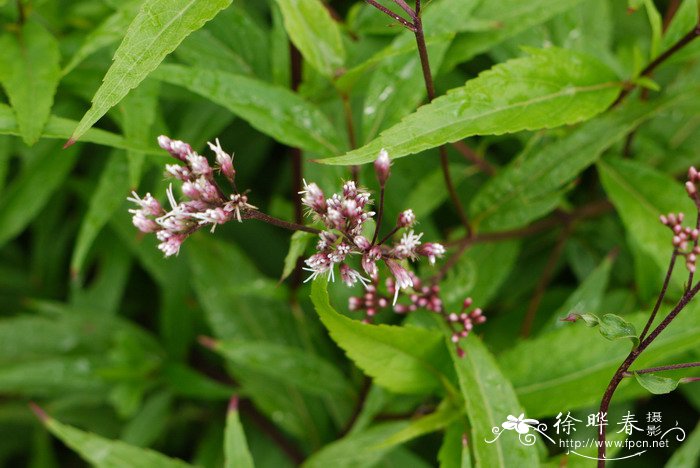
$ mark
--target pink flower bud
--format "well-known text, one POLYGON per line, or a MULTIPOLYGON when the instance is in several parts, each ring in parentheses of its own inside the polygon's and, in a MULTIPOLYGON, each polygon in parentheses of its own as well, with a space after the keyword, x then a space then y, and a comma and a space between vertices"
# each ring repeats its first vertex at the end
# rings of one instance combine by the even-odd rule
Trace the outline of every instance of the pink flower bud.
POLYGON ((188 154, 192 153, 192 149, 190 145, 182 141, 178 140, 173 140, 168 137, 164 135, 160 135, 158 139, 159 146, 170 153, 174 157, 182 161, 186 161, 186 158, 188 154))
POLYGON ((158 231, 160 227, 153 219, 146 217, 142 210, 135 210, 132 219, 134 226, 142 232, 145 233, 150 233, 158 231))
POLYGON ((698 178, 698 173, 697 169, 693 166, 691 166, 688 171, 688 177, 689 181, 694 181, 692 182, 698 181, 699 177, 698 178))
POLYGON ((697 194, 697 190, 696 186, 693 182, 689 181, 685 183, 686 192, 687 192, 689 196, 693 197, 697 194))
POLYGON ((368 250, 371 246, 371 244, 369 240, 365 237, 360 235, 355 237, 354 240, 355 245, 361 250, 364 251, 368 250))
POLYGON ((374 163, 375 171, 381 188, 383 188, 390 175, 390 168, 391 162, 388 154, 386 150, 382 149, 374 163))

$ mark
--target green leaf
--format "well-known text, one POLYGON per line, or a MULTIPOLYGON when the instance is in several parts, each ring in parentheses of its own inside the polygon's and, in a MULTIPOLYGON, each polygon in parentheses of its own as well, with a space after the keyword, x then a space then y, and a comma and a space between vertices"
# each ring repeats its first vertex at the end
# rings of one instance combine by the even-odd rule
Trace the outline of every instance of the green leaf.
POLYGON ((281 282, 288 277, 294 270, 297 264, 297 260, 304 255, 305 249, 309 242, 314 236, 313 234, 301 231, 296 231, 291 237, 289 250, 284 261, 284 268, 280 280, 281 282))
MULTIPOLYGON (((48 157, 36 157, 13 182, 6 190, 0 203, 0 246, 21 232, 35 217, 49 201, 51 196, 62 184, 77 161, 77 151, 73 149, 56 154, 52 154, 48 157)), ((46 145, 54 151, 58 151, 54 144, 46 145)))
POLYGON ((100 231, 107 223, 116 209, 123 205, 128 193, 129 185, 128 162, 124 154, 120 151, 114 151, 102 172, 96 188, 90 199, 88 210, 82 220, 80 228, 71 260, 71 273, 74 277, 82 271, 89 250, 100 231))
POLYGON ((466 61, 502 42, 507 39, 547 21, 552 18, 571 9, 582 2, 582 0, 561 0, 554 3, 549 0, 501 0, 497 2, 479 2, 473 13, 474 17, 485 23, 490 23, 492 27, 479 31, 467 31, 457 36, 445 60, 444 68, 451 70, 458 64, 466 61))
POLYGON ((472 468, 471 456, 468 445, 464 439, 465 429, 465 425, 458 422, 449 426, 445 432, 440 450, 438 454, 438 459, 440 463, 440 468, 472 468))
MULTIPOLYGON (((137 151, 141 151, 147 154, 152 154, 163 155, 163 150, 154 146, 136 146, 124 140, 124 138, 114 133, 99 129, 90 129, 84 135, 81 141, 94 143, 119 149, 127 149, 137 151)), ((77 122, 73 120, 53 115, 51 115, 42 133, 41 138, 66 140, 71 134, 72 129, 76 126, 77 122)), ((12 135, 19 136, 20 132, 17 121, 13 113, 11 108, 0 102, 0 135, 12 135)))
POLYGON ((232 0, 146 0, 135 18, 131 23, 122 42, 114 55, 113 62, 104 78, 102 83, 92 100, 92 106, 83 117, 70 138, 69 143, 77 140, 112 107, 120 101, 158 66, 165 56, 174 50, 187 35, 200 28, 221 10, 230 4, 232 0))
POLYGON ((354 393, 347 379, 328 361, 311 353, 298 348, 276 344, 271 342, 257 342, 237 340, 215 341, 212 349, 234 363, 234 368, 241 367, 257 372, 276 382, 291 385, 311 395, 351 397, 354 393))
POLYGON ((38 140, 49 117, 60 75, 60 54, 57 40, 41 25, 33 20, 23 25, 18 37, 6 32, 0 39, 0 82, 3 86, 16 115, 22 138, 27 145, 32 145, 38 140))
POLYGON ((74 356, 51 357, 20 363, 5 364, 0 367, 0 394, 14 394, 33 397, 57 397, 69 394, 78 394, 105 395, 108 388, 106 382, 99 377, 95 371, 108 363, 103 357, 74 356))
POLYGON ((186 39, 182 43, 175 52, 176 56, 194 68, 216 69, 234 74, 249 75, 253 74, 250 65, 239 55, 213 35, 210 31, 202 29, 193 33, 186 39))
POLYGON ((629 338, 636 347, 639 343, 639 339, 634 325, 618 315, 612 314, 606 314, 601 317, 599 324, 600 333, 609 340, 616 340, 629 338))
MULTIPOLYGON (((121 109, 124 117, 122 122, 124 137, 135 146, 147 147, 151 142, 155 141, 155 137, 152 133, 152 127, 155 120, 158 107, 158 95, 160 87, 160 82, 153 80, 147 80, 126 96, 122 102, 121 109)), ((143 151, 127 150, 127 155, 129 170, 129 184, 131 188, 136 188, 140 181, 145 154, 143 151)))
POLYGON ((441 383, 447 380, 438 369, 448 360, 442 337, 438 332, 420 328, 407 326, 371 325, 345 317, 334 310, 329 301, 326 280, 316 280, 312 286, 311 299, 321 320, 328 330, 332 338, 363 371, 374 379, 375 383, 397 393, 420 394, 429 393, 439 388, 441 383))
POLYGON ((35 409, 43 423, 50 432, 92 465, 101 468, 110 468, 124 466, 150 468, 166 468, 187 467, 192 466, 182 461, 168 457, 155 451, 130 445, 120 441, 112 440, 69 426, 49 417, 39 409, 35 409))
POLYGON ((604 151, 641 124, 679 101, 683 96, 678 95, 648 103, 631 101, 581 126, 566 136, 542 147, 536 139, 516 158, 478 191, 470 205, 471 217, 482 231, 512 229, 525 225, 559 206, 561 188, 579 175, 581 171, 596 161, 604 151))
POLYGON ((662 26, 663 20, 653 1, 649 0, 643 0, 642 2, 646 10, 652 34, 651 37, 651 59, 658 57, 661 42, 663 25, 662 26))
MULTIPOLYGON (((633 247, 651 258, 657 266, 657 276, 660 284, 663 272, 667 270, 672 249, 672 232, 659 222, 659 215, 679 211, 688 214, 696 211, 692 202, 687 196, 682 185, 670 177, 657 171, 642 163, 630 160, 607 159, 599 162, 597 166, 602 184, 624 225, 628 236, 635 240, 633 247)), ((683 275, 675 274, 671 282, 678 288, 682 287, 683 275)), ((681 269, 683 265, 677 265, 677 270, 681 269)))
POLYGON ((609 282, 613 259, 609 255, 593 270, 567 299, 565 303, 553 314, 548 329, 559 328, 569 325, 560 319, 567 315, 573 313, 579 314, 588 325, 586 310, 593 313, 597 312, 602 302, 605 291, 609 282))
POLYGON ((77 66, 88 57, 102 48, 115 44, 123 37, 125 31, 136 15, 141 4, 141 0, 132 0, 123 2, 116 11, 88 33, 79 49, 71 58, 62 71, 62 75, 68 74, 77 66))
POLYGON ((553 48, 531 51, 529 56, 508 61, 482 73, 476 78, 423 106, 396 125, 388 129, 372 142, 343 156, 319 161, 328 164, 359 164, 373 161, 381 148, 385 148, 393 159, 475 135, 493 135, 560 126, 586 120, 606 109, 618 95, 620 86, 611 70, 590 56, 566 50, 553 48))
POLYGON ((523 412, 511 384, 501 371, 494 357, 477 337, 471 334, 463 345, 464 357, 459 358, 450 342, 451 353, 471 427, 471 446, 476 466, 491 467, 538 466, 538 457, 537 450, 521 444, 517 436, 507 433, 495 438, 492 428, 499 428, 509 415, 518 415, 523 412), (492 443, 487 442, 496 438, 492 443))
POLYGON ((238 401, 237 397, 232 398, 228 409, 226 421, 226 426, 224 438, 224 455, 225 459, 224 468, 250 468, 254 467, 253 458, 249 450, 244 431, 240 419, 237 405, 238 401))
POLYGON ((253 127, 283 143, 308 150, 323 155, 337 153, 339 138, 335 129, 324 114, 315 106, 290 90, 255 79, 220 71, 186 67, 177 65, 162 65, 154 75, 157 79, 189 89, 224 107, 249 122, 253 127))
POLYGON ((474 303, 480 307, 486 307, 511 272, 520 251, 520 244, 516 241, 499 242, 478 244, 472 247, 462 255, 455 267, 443 281, 441 288, 443 301, 447 304, 459 308, 466 297, 472 297, 474 303))
MULTIPOLYGON (((519 343, 498 356, 499 362, 504 373, 512 383, 529 417, 555 415, 559 412, 588 407, 599 403, 601 397, 613 374, 629 353, 629 344, 620 340, 609 342, 582 326, 571 325, 519 343)), ((646 352, 641 354, 635 364, 642 368, 674 360, 687 349, 694 349, 700 336, 700 326, 695 315, 700 309, 700 303, 691 302, 686 310, 675 319, 654 342, 646 352)), ((615 402, 641 395, 642 389, 635 385, 630 386, 631 379, 624 379, 616 393, 615 402)), ((649 315, 649 311, 625 317, 637 328, 644 325, 649 315)), ((668 312, 668 308, 661 308, 661 316, 668 312)))
POLYGON ((154 443, 163 432, 169 421, 172 408, 173 399, 172 394, 166 391, 161 391, 153 395, 145 401, 141 409, 136 415, 123 429, 121 433, 120 439, 129 444, 141 447, 147 447, 154 443))
POLYGON ((332 77, 343 66, 345 59, 345 52, 341 38, 339 27, 322 1, 318 0, 277 0, 284 19, 284 24, 291 40, 308 62, 321 73, 328 77, 332 77))
POLYGON ((380 447, 389 447, 401 444, 419 437, 445 428, 449 425, 456 419, 462 417, 462 411, 458 408, 456 408, 450 404, 449 400, 444 400, 434 412, 410 422, 409 426, 393 434, 380 442, 380 447))
POLYGON ((573 313, 568 316, 567 321, 574 321, 578 318, 582 319, 585 323, 587 327, 592 328, 598 326, 601 335, 610 341, 629 338, 636 347, 640 343, 634 325, 619 316, 612 314, 605 314, 600 319, 597 315, 588 313, 581 314, 573 313))
POLYGON ((235 389, 203 375, 182 364, 176 363, 167 363, 162 370, 164 379, 174 393, 185 397, 208 400, 228 399, 235 389))
POLYGON ((326 445, 319 451, 314 454, 303 463, 302 468, 349 468, 363 466, 374 466, 392 449, 378 445, 378 442, 402 430, 408 425, 404 421, 379 424, 361 432, 349 435, 339 440, 326 445))
POLYGON ((679 380, 662 377, 652 374, 641 374, 637 372, 634 372, 634 376, 639 384, 651 393, 656 395, 669 393, 676 389, 679 382, 679 380))
POLYGON ((694 28, 698 23, 698 17, 700 10, 697 4, 697 0, 683 0, 674 15, 663 36, 661 43, 661 52, 665 52, 686 34, 694 28))
POLYGON ((700 459, 700 423, 699 423, 685 441, 681 447, 676 450, 666 464, 664 468, 696 468, 698 460, 700 459))
MULTIPOLYGON (((414 34, 409 31, 402 31, 388 47, 357 68, 368 68, 370 64, 381 58, 381 62, 372 73, 370 82, 364 96, 364 101, 361 125, 363 142, 370 142, 380 131, 397 122, 405 115, 413 111, 426 94, 420 59, 415 44, 414 34)), ((435 71, 439 70, 444 56, 456 32, 464 27, 472 18, 472 10, 478 5, 477 1, 451 0, 432 1, 426 9, 421 19, 423 24, 431 69, 435 71)), ((381 16, 378 11, 374 13, 377 17, 381 16)), ((357 73, 352 69, 351 74, 357 73)))

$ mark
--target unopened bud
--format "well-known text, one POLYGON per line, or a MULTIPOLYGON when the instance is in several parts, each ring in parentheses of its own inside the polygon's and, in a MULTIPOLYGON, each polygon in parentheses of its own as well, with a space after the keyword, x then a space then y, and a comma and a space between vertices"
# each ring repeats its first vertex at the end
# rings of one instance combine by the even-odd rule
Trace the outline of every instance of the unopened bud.
POLYGON ((380 186, 380 187, 384 187, 386 182, 390 175, 390 168, 391 162, 388 154, 386 150, 382 149, 374 163, 375 170, 380 186))

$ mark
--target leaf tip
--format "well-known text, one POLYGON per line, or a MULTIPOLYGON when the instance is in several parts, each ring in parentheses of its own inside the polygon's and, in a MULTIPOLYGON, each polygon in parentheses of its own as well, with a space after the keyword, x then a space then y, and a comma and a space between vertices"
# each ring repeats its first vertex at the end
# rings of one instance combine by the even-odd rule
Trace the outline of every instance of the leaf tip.
POLYGON ((215 349, 217 345, 217 341, 213 338, 206 336, 199 336, 198 338, 198 342, 203 346, 209 349, 215 349))
POLYGON ((229 403, 228 408, 228 412, 236 412, 238 411, 239 401, 239 396, 237 395, 233 395, 230 400, 229 403))
POLYGON ((62 148, 65 149, 69 148, 71 146, 76 143, 77 139, 73 137, 70 137, 63 146, 62 148))
POLYGON ((29 406, 30 408, 41 422, 45 423, 48 421, 49 417, 47 413, 39 406, 35 403, 33 402, 29 402, 29 406))

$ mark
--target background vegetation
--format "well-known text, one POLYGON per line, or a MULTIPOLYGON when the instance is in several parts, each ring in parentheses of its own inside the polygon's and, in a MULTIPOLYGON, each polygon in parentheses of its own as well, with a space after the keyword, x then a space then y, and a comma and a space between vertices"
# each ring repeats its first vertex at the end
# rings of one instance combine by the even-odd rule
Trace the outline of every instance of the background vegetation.
MULTIPOLYGON (((640 329, 656 299, 672 248, 670 232, 657 221, 662 212, 695 212, 681 182, 689 165, 700 163, 700 41, 691 41, 699 20, 697 0, 670 1, 542 0, 433 0, 424 6, 422 18, 438 100, 429 105, 413 34, 364 2, 305 0, 100 0, 0 0, 0 298, 0 464, 11 466, 80 466, 85 459, 98 466, 172 466, 174 457, 202 466, 286 466, 538 466, 587 466, 593 463, 544 445, 525 447, 505 434, 495 445, 482 442, 512 413, 552 423, 559 411, 584 419, 595 410, 613 373, 630 350, 629 340, 608 341, 582 324, 559 321, 570 312, 619 315, 640 329), (300 285, 296 275, 279 284, 291 233, 253 219, 190 237, 177 257, 163 259, 152 236, 139 235, 131 223, 126 198, 132 188, 164 200, 163 164, 173 162, 155 143, 160 133, 188 142, 201 153, 215 137, 235 156, 238 186, 248 189, 250 203, 281 219, 298 220, 298 175, 292 162, 301 156, 304 177, 331 193, 351 176, 351 165, 371 162, 382 147, 395 159, 385 199, 388 216, 412 207, 427 238, 448 242, 448 255, 434 268, 423 264, 417 273, 428 279, 446 264, 442 290, 447 307, 454 309, 470 294, 489 318, 465 343, 466 358, 457 358, 431 313, 379 315, 386 327, 363 326, 346 306, 351 291, 337 283, 300 285), (468 238, 443 182, 437 146, 448 144, 449 170, 475 235, 468 238), (70 137, 78 142, 62 150, 70 137)), ((611 416, 662 410, 666 424, 676 422, 690 434, 686 442, 636 458, 634 466, 696 466, 700 386, 689 382, 670 394, 654 396, 632 379, 625 379, 611 406, 611 416)), ((639 367, 700 359, 699 304, 692 303, 638 362, 639 367)), ((679 272, 672 281, 662 315, 681 294, 685 276, 679 272)), ((359 183, 377 191, 371 163, 358 168, 359 183)), ((581 428, 576 437, 592 437, 591 428, 581 428)))

